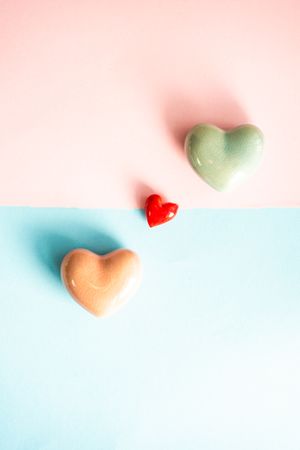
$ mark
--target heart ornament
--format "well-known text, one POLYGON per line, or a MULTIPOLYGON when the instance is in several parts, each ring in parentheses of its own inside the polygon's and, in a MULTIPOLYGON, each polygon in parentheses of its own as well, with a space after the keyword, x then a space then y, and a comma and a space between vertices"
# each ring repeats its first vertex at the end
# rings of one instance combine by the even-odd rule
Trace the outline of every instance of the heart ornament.
POLYGON ((185 144, 185 149, 189 162, 200 177, 216 190, 221 191, 230 190, 254 172, 261 160, 263 151, 263 135, 261 131, 253 125, 242 125, 231 130, 225 131, 213 125, 207 124, 199 124, 190 130, 186 137, 185 144))
POLYGON ((145 205, 145 211, 148 224, 151 228, 165 223, 173 219, 177 213, 178 209, 178 205, 174 203, 162 203, 162 200, 160 196, 156 194, 151 194, 147 199, 145 205))
POLYGON ((63 283, 73 298, 83 307, 91 313, 97 316, 107 316, 112 314, 119 310, 129 299, 136 292, 141 280, 141 266, 139 258, 134 252, 124 249, 117 250, 105 255, 99 255, 85 249, 75 249, 67 254, 64 258, 61 265, 61 275, 63 283))

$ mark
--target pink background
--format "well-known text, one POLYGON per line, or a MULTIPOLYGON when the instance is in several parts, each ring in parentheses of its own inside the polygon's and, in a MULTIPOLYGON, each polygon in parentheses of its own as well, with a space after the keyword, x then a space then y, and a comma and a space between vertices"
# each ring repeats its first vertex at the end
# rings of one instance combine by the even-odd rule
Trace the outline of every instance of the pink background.
POLYGON ((296 0, 221 0, 158 0, 140 1, 136 0, 28 1, 1 0, 0 8, 0 204, 7 205, 105 207, 140 207, 142 198, 153 190, 186 207, 294 206, 299 204, 300 194, 299 157, 300 148, 299 107, 300 2, 296 0), (266 138, 266 149, 263 163, 255 175, 234 192, 223 194, 214 191, 198 178, 187 162, 182 150, 182 144, 186 131, 197 122, 209 122, 228 127, 251 121, 263 130, 266 138))

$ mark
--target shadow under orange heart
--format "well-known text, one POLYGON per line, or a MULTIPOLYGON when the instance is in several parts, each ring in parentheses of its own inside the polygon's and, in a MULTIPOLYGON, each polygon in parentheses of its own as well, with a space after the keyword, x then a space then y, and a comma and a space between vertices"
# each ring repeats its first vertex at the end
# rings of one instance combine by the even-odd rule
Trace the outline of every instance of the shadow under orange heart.
POLYGON ((111 315, 122 307, 136 291, 140 283, 141 277, 141 264, 138 256, 132 251, 125 249, 120 249, 105 255, 99 255, 85 249, 75 249, 66 255, 63 260, 61 266, 61 276, 64 284, 71 295, 79 304, 91 313, 97 316, 104 316, 111 315))

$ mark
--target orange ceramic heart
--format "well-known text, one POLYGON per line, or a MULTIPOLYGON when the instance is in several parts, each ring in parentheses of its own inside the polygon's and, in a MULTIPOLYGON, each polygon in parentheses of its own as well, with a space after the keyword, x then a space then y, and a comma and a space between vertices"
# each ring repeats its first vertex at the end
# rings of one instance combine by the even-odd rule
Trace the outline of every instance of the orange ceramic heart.
POLYGON ((106 316, 112 314, 125 304, 135 292, 140 284, 141 272, 141 266, 139 258, 134 252, 124 249, 120 249, 106 255, 98 255, 86 249, 75 249, 66 255, 63 260, 61 266, 61 277, 67 289, 73 298, 83 307, 96 316, 106 316))

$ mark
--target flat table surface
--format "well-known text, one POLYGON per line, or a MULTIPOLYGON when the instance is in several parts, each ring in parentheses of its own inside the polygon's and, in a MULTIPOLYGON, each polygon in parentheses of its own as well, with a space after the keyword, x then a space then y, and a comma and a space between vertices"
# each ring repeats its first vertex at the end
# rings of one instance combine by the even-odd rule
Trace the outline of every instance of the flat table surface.
POLYGON ((300 446, 299 421, 300 386, 300 364, 299 239, 300 209, 257 210, 180 210, 177 219, 164 226, 149 230, 140 211, 10 208, 0 208, 0 281, 1 286, 0 321, 0 448, 4 450, 100 450, 194 450, 198 449, 239 450, 298 450, 300 446), (96 319, 74 302, 63 288, 59 276, 59 264, 66 251, 82 246, 102 253, 123 245, 139 252, 144 266, 143 283, 138 293, 122 311, 108 319, 96 319))
POLYGON ((296 0, 102 0, 22 1, 1 0, 0 11, 0 450, 299 450, 300 358, 300 282, 300 209, 293 208, 300 205, 299 148, 300 1, 296 0), (87 313, 69 297, 60 280, 59 267, 64 254, 79 246, 102 254, 121 247, 130 248, 140 254, 144 273, 141 288, 125 308, 110 319, 99 320, 87 313), (262 129, 266 140, 263 161, 254 175, 234 191, 222 194, 213 190, 193 172, 182 149, 185 135, 193 125, 205 122, 227 129, 250 122, 262 129), (149 230, 142 211, 146 197, 154 192, 179 205, 179 213, 171 223, 149 230))
POLYGON ((186 207, 293 207, 300 204, 299 152, 300 144, 299 122, 300 110, 299 72, 300 68, 300 2, 296 0, 101 0, 64 0, 59 2, 32 0, 20 2, 2 0, 0 6, 0 127, 0 181, 0 205, 140 208, 140 192, 156 191, 186 207), (200 122, 206 122, 227 128, 250 122, 262 129, 265 136, 265 153, 263 163, 251 180, 229 194, 218 194, 198 178, 189 165, 183 152, 184 136, 191 127, 200 122))

